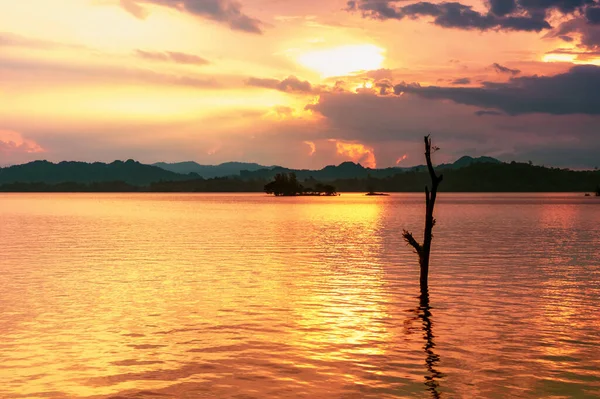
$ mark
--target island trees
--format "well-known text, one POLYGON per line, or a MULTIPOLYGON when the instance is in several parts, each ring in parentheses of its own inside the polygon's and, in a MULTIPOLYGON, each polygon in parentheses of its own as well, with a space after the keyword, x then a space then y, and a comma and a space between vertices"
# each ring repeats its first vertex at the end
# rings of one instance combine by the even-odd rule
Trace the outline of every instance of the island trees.
POLYGON ((288 174, 284 173, 279 173, 273 178, 275 180, 265 185, 264 190, 267 194, 273 194, 276 196, 293 196, 302 194, 304 191, 304 189, 297 179, 296 175, 293 173, 288 174))
POLYGON ((420 267, 420 287, 422 293, 427 291, 428 285, 428 277, 430 253, 432 240, 433 236, 432 231, 436 223, 436 220, 433 215, 437 194, 438 187, 443 179, 443 175, 437 176, 432 164, 431 155, 432 151, 438 150, 437 146, 432 148, 430 135, 424 136, 425 148, 425 155, 429 174, 432 182, 431 192, 427 186, 425 187, 426 201, 426 213, 423 244, 421 244, 414 238, 412 234, 406 230, 403 231, 403 237, 407 243, 414 248, 419 257, 420 267))
POLYGON ((276 196, 288 196, 311 195, 319 196, 323 195, 328 196, 332 196, 337 195, 336 189, 333 185, 321 184, 312 179, 306 182, 314 184, 314 188, 310 187, 304 187, 297 179, 296 175, 293 173, 285 174, 287 173, 280 173, 275 176, 273 181, 264 186, 264 191, 268 194, 273 194, 276 196))

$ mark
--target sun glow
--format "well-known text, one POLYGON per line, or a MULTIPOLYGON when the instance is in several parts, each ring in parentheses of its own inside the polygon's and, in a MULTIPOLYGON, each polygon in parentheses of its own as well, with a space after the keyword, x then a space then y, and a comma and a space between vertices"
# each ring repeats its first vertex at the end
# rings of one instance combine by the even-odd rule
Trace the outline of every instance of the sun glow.
POLYGON ((576 60, 577 56, 574 54, 566 54, 552 53, 548 53, 543 56, 543 62, 573 62, 576 60))
POLYGON ((586 57, 585 53, 581 54, 575 53, 547 53, 542 58, 543 62, 563 62, 575 64, 585 64, 600 65, 600 57, 586 57))
POLYGON ((317 71, 324 77, 343 76, 362 71, 373 70, 380 69, 385 59, 384 54, 385 50, 374 45, 368 44, 363 45, 351 45, 309 52, 299 56, 298 61, 303 66, 317 71))

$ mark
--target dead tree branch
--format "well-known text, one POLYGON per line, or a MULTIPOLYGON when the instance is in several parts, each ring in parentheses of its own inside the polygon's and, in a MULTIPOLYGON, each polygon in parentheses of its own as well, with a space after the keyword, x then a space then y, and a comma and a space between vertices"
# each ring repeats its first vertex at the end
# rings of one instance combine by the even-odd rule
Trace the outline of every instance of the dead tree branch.
MULTIPOLYGON (((443 175, 436 175, 431 158, 432 150, 431 139, 429 135, 424 137, 425 147, 425 154, 428 170, 431 180, 431 192, 428 186, 425 187, 426 216, 425 221, 424 235, 423 244, 419 244, 410 232, 404 230, 403 237, 407 243, 413 247, 419 256, 420 270, 420 280, 421 290, 427 290, 428 282, 428 275, 431 244, 433 236, 432 230, 437 222, 433 216, 434 208, 437 197, 438 186, 443 181, 443 175)), ((433 147, 433 151, 439 150, 439 147, 433 147)))

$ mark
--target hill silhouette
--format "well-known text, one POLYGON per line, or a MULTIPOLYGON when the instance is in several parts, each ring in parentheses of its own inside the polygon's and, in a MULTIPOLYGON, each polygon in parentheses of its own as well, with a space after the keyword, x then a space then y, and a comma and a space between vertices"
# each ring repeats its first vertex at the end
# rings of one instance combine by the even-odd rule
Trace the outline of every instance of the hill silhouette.
POLYGON ((121 181, 133 185, 148 185, 153 182, 164 180, 175 181, 197 178, 197 175, 184 175, 171 172, 154 166, 142 164, 132 160, 126 161, 115 161, 109 164, 98 162, 94 163, 76 162, 61 162, 57 164, 46 161, 37 161, 21 165, 17 165, 0 169, 0 184, 17 183, 37 183, 54 184, 70 182, 75 183, 95 183, 121 181))

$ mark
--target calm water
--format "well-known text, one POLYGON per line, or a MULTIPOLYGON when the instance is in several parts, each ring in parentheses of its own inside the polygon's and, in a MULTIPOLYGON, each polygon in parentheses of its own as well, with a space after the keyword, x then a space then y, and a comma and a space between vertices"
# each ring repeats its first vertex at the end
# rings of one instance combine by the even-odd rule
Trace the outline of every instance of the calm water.
POLYGON ((272 198, 261 195, 177 195, 1 194, 0 199, 0 398, 524 398, 600 398, 600 200, 577 194, 516 195, 442 194, 438 208, 430 280, 430 307, 420 306, 417 258, 400 238, 403 227, 421 236, 424 206, 422 194, 369 197, 349 194, 333 198, 272 198))

